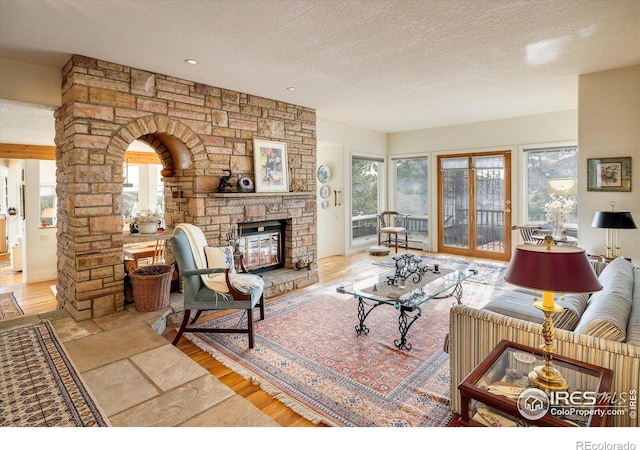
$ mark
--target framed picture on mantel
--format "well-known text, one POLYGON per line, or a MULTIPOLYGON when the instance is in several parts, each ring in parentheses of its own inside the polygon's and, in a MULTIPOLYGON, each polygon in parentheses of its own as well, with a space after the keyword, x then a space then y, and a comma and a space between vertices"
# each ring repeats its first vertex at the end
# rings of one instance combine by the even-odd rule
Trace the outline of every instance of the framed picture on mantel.
POLYGON ((286 143, 254 139, 255 192, 289 192, 288 173, 288 165, 286 143))
POLYGON ((587 167, 588 191, 616 191, 627 192, 631 191, 631 157, 621 157, 619 158, 595 158, 587 160, 587 167))

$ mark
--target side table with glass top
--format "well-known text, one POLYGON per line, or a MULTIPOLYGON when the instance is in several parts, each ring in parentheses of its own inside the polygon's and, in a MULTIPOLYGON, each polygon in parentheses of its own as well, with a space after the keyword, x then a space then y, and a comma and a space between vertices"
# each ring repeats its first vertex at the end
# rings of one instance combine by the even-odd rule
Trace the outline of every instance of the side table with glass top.
POLYGON ((604 427, 610 423, 608 404, 613 376, 612 370, 554 354, 554 367, 560 371, 570 386, 566 392, 543 393, 529 384, 528 373, 536 366, 544 364, 544 358, 541 350, 504 340, 466 377, 458 387, 461 397, 461 426, 501 426, 505 427, 526 426, 604 427))

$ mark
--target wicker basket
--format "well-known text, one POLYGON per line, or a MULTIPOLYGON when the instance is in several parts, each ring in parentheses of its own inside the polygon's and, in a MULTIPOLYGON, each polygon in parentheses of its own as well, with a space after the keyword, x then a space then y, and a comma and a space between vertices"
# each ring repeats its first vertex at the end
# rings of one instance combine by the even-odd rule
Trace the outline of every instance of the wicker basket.
POLYGON ((129 275, 131 279, 133 291, 133 299, 136 310, 143 312, 155 311, 161 308, 168 307, 171 288, 172 275, 174 270, 172 266, 168 265, 148 265, 132 270, 129 275))

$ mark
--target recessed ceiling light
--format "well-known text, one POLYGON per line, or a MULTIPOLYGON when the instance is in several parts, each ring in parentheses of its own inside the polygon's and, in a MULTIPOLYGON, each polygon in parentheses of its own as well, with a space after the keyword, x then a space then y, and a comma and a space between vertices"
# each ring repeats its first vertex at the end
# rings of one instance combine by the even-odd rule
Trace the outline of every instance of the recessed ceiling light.
POLYGON ((185 61, 187 64, 194 65, 198 64, 198 61, 194 59, 186 59, 185 61))
POLYGON ((287 87, 287 90, 291 91, 295 91, 297 89, 294 87, 287 87))

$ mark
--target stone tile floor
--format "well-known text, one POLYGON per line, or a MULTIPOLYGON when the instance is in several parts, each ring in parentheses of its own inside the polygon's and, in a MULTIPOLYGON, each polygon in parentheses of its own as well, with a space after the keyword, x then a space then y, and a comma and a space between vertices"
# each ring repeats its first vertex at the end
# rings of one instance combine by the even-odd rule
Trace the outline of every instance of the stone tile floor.
POLYGON ((0 329, 37 322, 44 318, 50 320, 71 359, 97 401, 114 427, 278 427, 278 424, 175 347, 160 334, 165 330, 166 318, 172 310, 168 308, 153 312, 139 312, 130 304, 124 311, 101 318, 77 322, 61 310, 38 315, 30 315, 0 321, 0 329))

